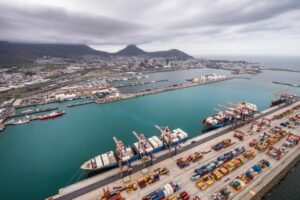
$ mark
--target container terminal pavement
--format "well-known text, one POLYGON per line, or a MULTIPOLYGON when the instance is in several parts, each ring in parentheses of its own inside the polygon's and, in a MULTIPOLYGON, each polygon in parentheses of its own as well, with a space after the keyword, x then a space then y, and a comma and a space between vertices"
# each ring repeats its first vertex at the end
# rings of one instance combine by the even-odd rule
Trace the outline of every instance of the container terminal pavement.
POLYGON ((251 199, 293 161, 299 157, 300 151, 299 145, 289 145, 287 140, 295 138, 300 139, 300 102, 297 101, 290 105, 281 105, 270 108, 255 115, 252 121, 235 129, 227 126, 196 137, 192 138, 181 144, 176 156, 173 148, 170 153, 167 149, 156 154, 152 166, 149 161, 144 162, 140 161, 136 161, 132 167, 131 173, 126 176, 121 177, 118 168, 100 174, 66 187, 59 190, 59 194, 51 197, 48 199, 92 199, 151 199, 158 198, 153 196, 155 192, 164 191, 167 195, 158 197, 162 199, 220 199, 223 197, 230 199, 251 199), (210 165, 231 152, 233 152, 233 157, 227 162, 223 160, 217 164, 217 167, 203 176, 199 176, 195 171, 205 165, 210 165), (197 151, 201 156, 195 161, 191 161, 184 167, 178 165, 178 161, 198 155, 197 151), (230 144, 224 146, 217 151, 212 149, 217 143, 221 143, 230 140, 230 144), (151 177, 143 188, 138 184, 140 180, 151 177), (111 197, 107 196, 108 190, 110 194, 119 194, 111 197), (155 174, 159 174, 159 178, 152 179, 155 174), (280 131, 280 137, 273 135, 280 131), (224 168, 228 171, 223 171, 219 168, 224 168), (163 169, 168 172, 163 174, 163 169), (242 153, 238 152, 243 148, 242 153))

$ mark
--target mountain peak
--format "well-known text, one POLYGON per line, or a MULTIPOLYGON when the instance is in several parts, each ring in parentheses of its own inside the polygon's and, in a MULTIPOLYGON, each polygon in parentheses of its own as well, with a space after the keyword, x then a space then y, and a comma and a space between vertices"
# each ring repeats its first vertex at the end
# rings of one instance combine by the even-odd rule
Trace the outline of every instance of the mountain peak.
POLYGON ((146 53, 146 52, 139 48, 135 45, 134 44, 130 44, 128 45, 123 49, 119 51, 116 53, 117 55, 126 56, 133 56, 142 55, 146 53))

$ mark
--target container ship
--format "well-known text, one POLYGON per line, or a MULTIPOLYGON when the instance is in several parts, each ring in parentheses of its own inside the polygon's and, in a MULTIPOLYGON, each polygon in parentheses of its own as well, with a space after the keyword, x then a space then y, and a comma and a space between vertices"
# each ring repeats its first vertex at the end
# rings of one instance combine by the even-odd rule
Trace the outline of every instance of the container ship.
POLYGON ((285 103, 289 104, 293 102, 296 98, 296 95, 291 94, 287 93, 281 93, 273 95, 276 97, 274 98, 273 96, 273 99, 271 103, 271 107, 279 105, 283 103, 285 103))
POLYGON ((212 130, 218 128, 234 123, 253 116, 257 111, 257 106, 254 104, 246 102, 242 102, 235 105, 235 107, 230 107, 228 108, 224 111, 220 111, 214 115, 211 116, 207 118, 202 121, 204 131, 212 130))
POLYGON ((40 120, 44 120, 58 117, 63 115, 66 113, 63 111, 55 111, 49 114, 40 116, 39 118, 40 120))
POLYGON ((177 145, 187 140, 189 134, 180 129, 175 129, 172 131, 167 127, 163 129, 157 126, 154 126, 160 131, 161 135, 160 137, 156 136, 153 136, 147 139, 143 134, 138 134, 134 131, 133 134, 137 140, 131 147, 126 147, 123 142, 115 137, 113 139, 116 145, 116 152, 110 151, 106 153, 98 155, 94 158, 90 159, 81 165, 81 169, 89 172, 113 168, 119 166, 119 162, 124 164, 128 164, 137 160, 141 159, 143 155, 150 156, 153 154, 165 149, 171 146, 177 145))

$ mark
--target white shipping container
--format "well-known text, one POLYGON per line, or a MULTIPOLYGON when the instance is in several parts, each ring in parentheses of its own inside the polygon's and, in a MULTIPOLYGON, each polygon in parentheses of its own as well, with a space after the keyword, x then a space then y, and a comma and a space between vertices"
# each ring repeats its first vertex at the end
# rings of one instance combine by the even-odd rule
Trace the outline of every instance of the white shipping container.
POLYGON ((107 152, 109 153, 107 154, 109 158, 114 158, 114 156, 113 151, 109 151, 111 152, 107 152))
POLYGON ((157 142, 152 138, 150 138, 148 139, 151 145, 155 148, 159 147, 158 146, 157 142))
POLYGON ((109 160, 108 159, 104 159, 103 162, 104 166, 106 166, 110 164, 109 160))
POLYGON ((95 160, 96 160, 96 163, 98 168, 103 167, 103 164, 100 156, 97 156, 95 160))
POLYGON ((108 155, 106 154, 102 154, 102 156, 101 156, 104 161, 104 159, 108 160, 108 155))
POLYGON ((143 149, 141 149, 143 148, 139 149, 138 143, 134 143, 134 145, 137 151, 139 151, 139 153, 143 153, 143 149))
POLYGON ((178 136, 179 139, 183 139, 184 138, 183 134, 179 133, 178 136))
POLYGON ((132 157, 133 155, 132 150, 129 146, 127 149, 126 147, 126 151, 127 151, 129 156, 132 157))
POLYGON ((174 193, 174 189, 169 183, 167 186, 169 189, 172 195, 174 193))
POLYGON ((153 138, 159 146, 159 147, 163 146, 163 144, 161 140, 156 136, 153 137, 153 138))

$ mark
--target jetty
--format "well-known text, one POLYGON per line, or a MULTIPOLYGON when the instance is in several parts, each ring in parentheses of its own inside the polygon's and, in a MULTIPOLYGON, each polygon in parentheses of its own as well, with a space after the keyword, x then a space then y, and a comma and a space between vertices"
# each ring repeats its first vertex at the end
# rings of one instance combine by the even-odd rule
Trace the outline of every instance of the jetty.
POLYGON ((44 112, 46 112, 56 110, 59 108, 57 107, 50 107, 52 108, 38 109, 33 110, 26 112, 16 113, 12 115, 11 115, 7 118, 11 118, 23 116, 33 114, 44 112))
POLYGON ((250 199, 254 198, 258 199, 268 191, 268 186, 274 184, 276 176, 284 174, 300 157, 300 149, 298 144, 290 142, 291 137, 300 138, 300 125, 299 121, 300 107, 300 101, 297 100, 291 104, 281 104, 260 112, 255 115, 252 119, 240 124, 233 126, 228 126, 211 131, 205 134, 201 134, 182 143, 178 149, 170 149, 159 152, 155 155, 155 159, 146 161, 139 160, 132 163, 131 170, 125 173, 120 174, 120 169, 117 168, 94 176, 60 189, 58 194, 49 198, 54 199, 99 199, 104 190, 109 189, 115 191, 115 188, 125 188, 116 192, 126 199, 141 199, 171 181, 179 183, 180 189, 176 195, 183 191, 187 193, 192 197, 197 197, 203 199, 210 199, 212 195, 221 194, 220 189, 225 188, 230 195, 230 199, 250 199), (195 172, 200 166, 200 162, 191 162, 186 168, 182 169, 178 167, 178 160, 195 153, 200 151, 203 156, 201 159, 202 169, 204 164, 210 164, 204 167, 212 166, 212 162, 217 163, 222 156, 235 151, 233 161, 223 161, 219 167, 212 168, 217 171, 221 167, 228 168, 227 172, 218 173, 224 178, 218 178, 212 174, 216 171, 210 171, 205 179, 195 172), (161 175, 161 180, 157 181, 148 185, 143 189, 131 189, 126 192, 129 183, 137 183, 140 178, 146 175, 151 175, 157 169, 162 169, 168 167, 168 175, 161 175), (250 150, 254 153, 251 158, 247 158, 243 152, 238 154, 242 146, 246 150, 250 150), (222 143, 230 138, 230 143, 219 149, 211 148, 222 143), (251 147, 253 141, 264 141, 251 147), (245 173, 250 169, 250 178, 245 177, 245 173))

